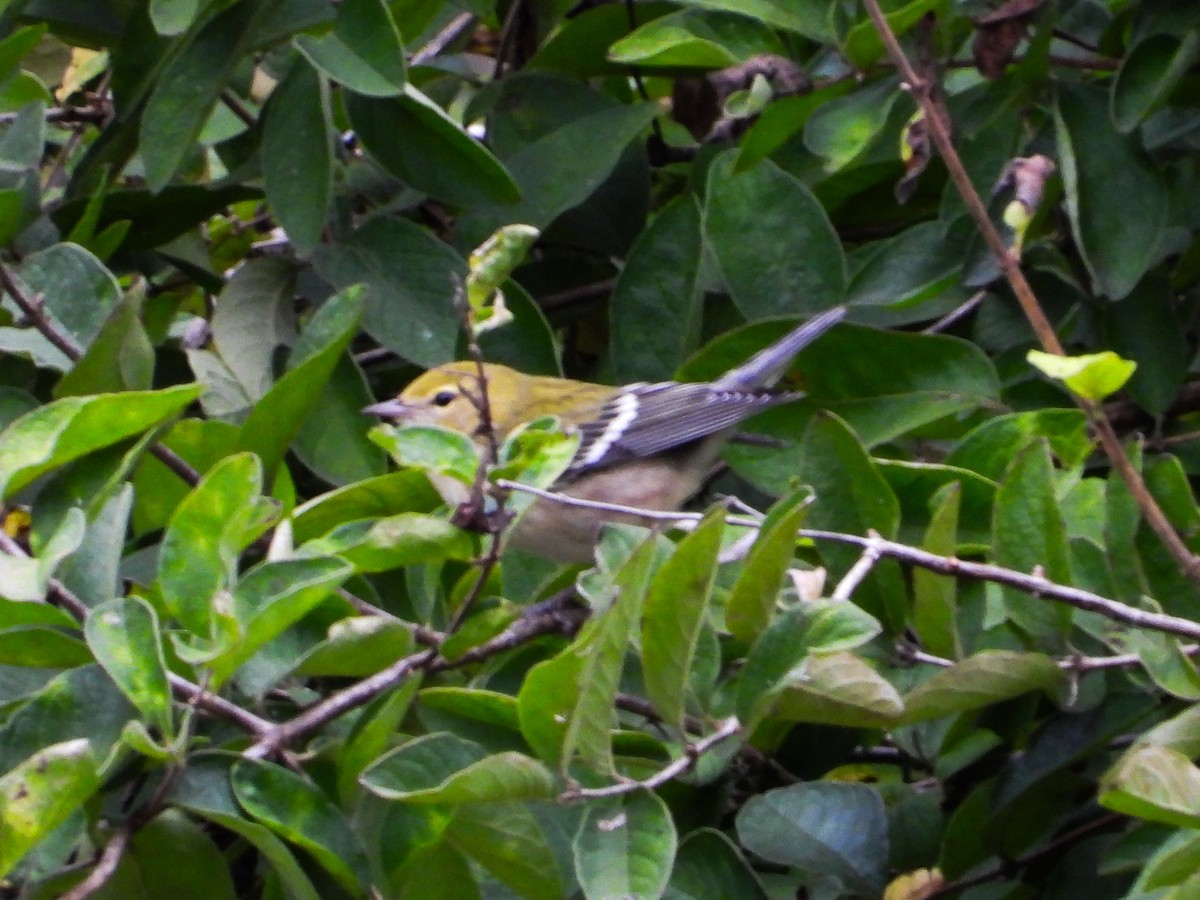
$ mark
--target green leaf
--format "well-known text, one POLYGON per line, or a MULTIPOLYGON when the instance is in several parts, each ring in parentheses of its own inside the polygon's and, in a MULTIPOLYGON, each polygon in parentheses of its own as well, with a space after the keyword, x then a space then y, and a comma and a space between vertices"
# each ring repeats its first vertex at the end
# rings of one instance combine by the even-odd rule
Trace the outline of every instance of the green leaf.
MULTIPOLYGON (((271 164, 264 166, 263 175, 268 201, 298 254, 307 256, 319 243, 332 194, 333 178, 333 136, 328 125, 331 116, 328 84, 303 60, 298 59, 272 93, 264 112, 261 154, 271 164)), ((367 0, 381 6, 379 0, 367 0)))
POLYGON ((1037 438, 1045 438, 1051 450, 1065 468, 1073 468, 1083 463, 1093 450, 1093 443, 1088 433, 1086 416, 1081 410, 1049 408, 999 416, 988 420, 970 431, 946 458, 946 464, 976 472, 994 481, 999 481, 1015 456, 1037 438))
POLYGON ((822 206, 805 185, 767 160, 742 174, 735 171, 736 151, 729 151, 715 160, 709 170, 704 215, 704 232, 738 310, 750 321, 773 316, 822 311, 842 300, 846 283, 845 262, 841 244, 822 206))
POLYGON ((153 381, 154 351, 140 319, 140 303, 132 296, 120 301, 86 352, 65 375, 54 389, 54 397, 150 389, 153 381))
POLYGON ((1060 85, 1056 116, 1059 157, 1072 231, 1097 292, 1115 300, 1128 294, 1158 258, 1158 247, 1167 224, 1170 200, 1161 172, 1134 139, 1119 135, 1110 128, 1103 95, 1091 87, 1060 85))
POLYGON ((230 869, 223 854, 205 828, 176 809, 167 809, 157 815, 134 835, 131 845, 131 854, 147 896, 170 897, 174 900, 236 900, 237 894, 230 869))
MULTIPOLYGON (((1054 470, 1046 442, 1038 441, 1023 449, 1012 462, 996 494, 993 517, 993 559, 997 564, 1027 573, 1039 568, 1052 582, 1071 584, 1071 577, 1066 530, 1055 493, 1054 470)), ((1072 607, 1012 588, 1004 588, 1004 600, 1010 619, 1042 647, 1061 649, 1072 621, 1072 607)))
POLYGON ((112 600, 94 608, 85 623, 84 633, 96 659, 126 696, 161 734, 169 738, 173 735, 172 699, 157 616, 152 607, 139 598, 131 596, 112 600))
POLYGON ((686 196, 674 201, 660 212, 634 244, 617 278, 610 304, 611 355, 615 378, 619 383, 670 380, 678 366, 698 346, 702 295, 699 282, 703 248, 699 210, 694 199, 686 196))
POLYGON ((1137 366, 1135 362, 1123 359, 1111 351, 1069 357, 1030 349, 1027 355, 1028 362, 1049 377, 1062 382, 1075 394, 1089 400, 1098 402, 1122 388, 1132 375, 1137 366))
POLYGON ((543 764, 523 754, 511 751, 488 755, 480 746, 447 733, 422 736, 401 746, 374 762, 359 778, 365 788, 384 798, 419 803, 450 804, 539 800, 553 798, 556 792, 555 778, 543 764))
POLYGON ((371 439, 385 450, 398 465, 450 476, 465 484, 471 484, 479 467, 479 452, 471 438, 461 432, 437 426, 413 426, 400 427, 382 426, 372 430, 371 439))
MULTIPOLYGON (((405 85, 401 96, 388 98, 350 95, 346 97, 346 109, 357 134, 370 154, 384 169, 418 190, 453 204, 468 207, 491 203, 507 205, 516 203, 523 194, 505 166, 432 100, 412 85, 405 85)), ((528 222, 524 214, 516 213, 505 222, 528 222)))
POLYGON ((995 650, 979 652, 937 673, 914 689, 905 698, 905 720, 911 723, 983 707, 1035 690, 1050 690, 1062 684, 1065 677, 1052 658, 1041 654, 995 650))
POLYGON ((288 770, 262 761, 243 759, 234 765, 231 774, 231 785, 238 802, 255 818, 290 842, 302 847, 347 891, 356 896, 370 883, 367 856, 359 841, 336 806, 311 782, 288 770))
POLYGON ((333 31, 318 35, 302 34, 294 39, 297 47, 313 65, 325 72, 333 80, 356 93, 372 96, 393 96, 403 89, 406 77, 405 52, 401 35, 388 4, 380 0, 347 0, 339 6, 333 31))
POLYGON ((297 435, 304 420, 314 409, 344 350, 357 332, 363 309, 361 289, 349 288, 327 300, 308 323, 293 351, 289 369, 258 402, 242 426, 239 448, 256 452, 262 461, 266 478, 272 479, 288 448, 297 435))
POLYGON ((789 680, 773 701, 770 714, 773 719, 857 728, 894 726, 904 712, 904 704, 899 694, 891 684, 859 657, 846 652, 809 656, 796 675, 789 680))
POLYGON ((1110 110, 1113 121, 1119 131, 1127 135, 1148 116, 1166 103, 1173 90, 1200 56, 1200 32, 1193 30, 1180 37, 1169 34, 1151 34, 1141 39, 1127 52, 1112 84, 1110 99, 1110 110))
MULTIPOLYGON (((55 669, 69 668, 86 664, 92 661, 92 655, 84 643, 54 627, 34 624, 0 628, 0 665, 55 669)), ((11 595, 16 591, 5 591, 11 595)))
POLYGON ((66 398, 39 408, 19 418, 0 434, 0 496, 9 496, 43 474, 94 451, 156 427, 179 413, 200 395, 196 385, 182 385, 160 391, 130 392, 121 394, 66 398))
POLYGON ((722 68, 733 66, 756 54, 783 54, 785 49, 772 30, 745 16, 721 11, 685 10, 653 19, 612 44, 607 55, 609 60, 618 64, 669 67, 722 68))
MULTIPOLYGON (((179 504, 189 491, 188 485, 154 456, 146 455, 139 462, 133 478, 135 493, 133 516, 134 534, 144 534, 164 527, 179 504)), ((162 437, 160 442, 187 462, 201 475, 226 456, 234 452, 238 435, 238 428, 227 423, 191 418, 184 418, 175 423, 162 437)))
POLYGON ((307 614, 341 585, 353 572, 345 561, 330 557, 263 562, 249 570, 233 589, 228 612, 238 628, 224 640, 219 640, 215 651, 205 660, 215 685, 220 685, 270 641, 307 614))
MULTIPOLYGON (((955 618, 958 602, 957 582, 954 577, 936 574, 923 568, 913 568, 913 597, 912 626, 922 646, 932 654, 956 660, 963 654, 955 618)), ((960 481, 947 484, 934 497, 935 506, 921 545, 922 549, 941 556, 955 556, 958 548, 958 526, 962 489, 960 481)))
POLYGON ((768 900, 762 884, 737 847, 724 833, 711 828, 703 828, 692 832, 680 843, 666 892, 663 896, 669 900, 724 900, 735 897, 747 900, 768 900))
POLYGON ((305 419, 291 448, 302 463, 324 480, 336 486, 383 475, 386 470, 386 457, 367 435, 367 418, 360 410, 373 400, 363 373, 348 352, 343 352, 323 390, 313 413, 305 419))
POLYGON ((739 812, 735 823, 741 845, 755 855, 771 862, 796 868, 827 889, 859 896, 882 896, 888 869, 888 824, 883 802, 877 790, 864 785, 818 782, 780 788, 752 797, 739 812))
POLYGON ((771 26, 795 32, 816 41, 826 41, 833 37, 831 12, 827 4, 810 0, 798 3, 781 0, 682 0, 682 6, 710 10, 723 10, 753 18, 771 26))
POLYGON ((98 766, 88 739, 75 739, 45 747, 0 777, 0 877, 8 874, 22 857, 85 803, 100 786, 98 766))
MULTIPOLYGON (((894 537, 898 528, 899 508, 897 499, 857 439, 844 422, 829 414, 821 414, 810 420, 802 441, 803 463, 798 475, 815 491, 816 501, 809 509, 807 523, 808 527, 853 534, 865 534, 872 529, 887 538, 894 537)), ((898 568, 887 560, 881 560, 857 589, 853 597, 854 603, 895 629, 905 618, 906 593, 898 568)), ((861 551, 856 547, 824 541, 819 550, 834 572, 844 572, 856 561, 861 551)))
POLYGON ((362 282, 367 288, 362 326, 372 338, 415 364, 430 367, 453 361, 461 318, 455 308, 456 285, 462 284, 466 276, 466 263, 456 252, 425 230, 408 221, 379 217, 352 233, 349 237, 320 246, 312 259, 319 275, 341 289, 362 282))
POLYGON ((321 896, 288 848, 268 828, 248 820, 239 808, 232 789, 229 770, 233 760, 212 755, 192 759, 179 777, 171 794, 172 804, 227 829, 243 838, 257 850, 271 867, 271 871, 280 878, 289 895, 297 900, 318 900, 321 896))
POLYGON ((1098 799, 1103 806, 1123 814, 1155 822, 1193 829, 1200 827, 1200 770, 1184 755, 1176 750, 1154 745, 1139 745, 1126 752, 1102 778, 1098 799))
POLYGON ((66 333, 66 337, 81 351, 86 351, 98 337, 120 302, 121 290, 114 275, 92 254, 79 245, 59 243, 29 255, 22 261, 18 274, 30 295, 41 297, 45 308, 66 333))
POLYGON ((156 192, 166 186, 186 159, 227 82, 242 59, 254 46, 263 15, 272 5, 258 2, 235 3, 213 18, 189 39, 181 52, 169 60, 157 79, 141 119, 139 144, 148 183, 156 192))
POLYGON ((561 873, 556 859, 529 806, 515 803, 459 806, 446 832, 446 841, 480 865, 519 896, 533 900, 556 900, 566 895, 561 873))
POLYGON ((675 551, 654 575, 647 590, 642 618, 642 661, 646 695, 664 721, 682 730, 687 694, 701 630, 707 616, 727 509, 723 503, 713 507, 694 531, 681 540, 675 551))
POLYGON ((230 586, 235 579, 239 552, 264 527, 266 510, 259 498, 262 486, 262 467, 257 457, 245 452, 227 457, 213 467, 177 507, 167 527, 159 557, 159 588, 166 608, 189 630, 200 635, 208 635, 213 605, 219 592, 230 586))
POLYGON ((602 801, 589 806, 574 843, 576 870, 584 896, 590 898, 639 897, 659 897, 666 887, 677 847, 677 833, 667 806, 655 793, 640 790, 610 801, 602 801))
POLYGON ((837 172, 845 168, 868 150, 881 135, 900 90, 894 78, 884 78, 851 93, 831 100, 812 113, 804 128, 804 141, 808 149, 825 160, 824 167, 827 172, 837 172))
POLYGON ((335 554, 344 558, 360 572, 381 572, 403 567, 449 559, 469 560, 475 556, 476 542, 473 536, 442 518, 421 513, 401 513, 384 519, 353 521, 337 527, 323 537, 306 543, 303 547, 304 554, 335 554))
POLYGON ((484 209, 468 216, 471 234, 489 234, 502 224, 517 222, 530 225, 543 231, 562 214, 584 202, 614 171, 627 145, 641 135, 657 112, 651 104, 617 105, 576 118, 525 145, 503 161, 520 190, 520 201, 513 205, 484 209), (600 134, 606 136, 602 142, 595 138, 600 134))
POLYGON ((293 536, 296 543, 301 544, 313 538, 327 533, 335 527, 350 521, 385 517, 402 512, 426 512, 441 504, 441 500, 422 474, 405 470, 369 479, 321 494, 296 507, 292 515, 293 536))
POLYGON ((737 639, 748 645, 758 638, 771 621, 787 571, 793 563, 798 531, 812 496, 806 492, 798 492, 786 496, 773 507, 762 524, 744 565, 730 592, 725 611, 726 626, 737 639))
MULTIPOLYGON (((865 70, 877 62, 885 53, 883 42, 873 21, 868 17, 858 22, 849 29, 841 43, 841 53, 857 70, 865 70)), ((889 28, 898 36, 904 34, 921 21, 926 14, 940 9, 942 0, 912 0, 902 5, 888 4, 886 16, 889 28)))
POLYGON ((210 325, 213 345, 224 364, 235 377, 248 406, 266 394, 274 380, 276 356, 281 345, 293 345, 297 337, 292 303, 295 293, 295 265, 286 259, 275 257, 259 257, 246 260, 225 284, 215 302, 210 325))

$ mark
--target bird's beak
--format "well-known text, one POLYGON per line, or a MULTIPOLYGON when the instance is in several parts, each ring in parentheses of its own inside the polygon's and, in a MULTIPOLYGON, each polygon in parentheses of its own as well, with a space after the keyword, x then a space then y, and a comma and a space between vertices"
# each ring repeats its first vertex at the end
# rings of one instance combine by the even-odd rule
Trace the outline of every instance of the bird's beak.
POLYGON ((384 419, 401 419, 413 413, 413 407, 409 404, 404 403, 397 398, 393 398, 361 408, 361 413, 384 419))

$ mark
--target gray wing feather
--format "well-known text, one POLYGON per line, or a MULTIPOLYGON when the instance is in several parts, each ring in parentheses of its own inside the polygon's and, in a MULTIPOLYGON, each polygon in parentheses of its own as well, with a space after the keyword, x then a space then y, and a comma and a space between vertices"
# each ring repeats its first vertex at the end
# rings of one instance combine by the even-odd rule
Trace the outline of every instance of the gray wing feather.
POLYGON ((804 394, 755 391, 719 390, 708 384, 684 384, 667 382, 647 385, 632 385, 604 406, 597 418, 580 427, 581 444, 567 474, 576 475, 635 459, 666 452, 725 430, 762 411, 782 403, 799 399, 804 394), (637 399, 635 414, 629 415, 628 399, 621 399, 631 392, 637 399))

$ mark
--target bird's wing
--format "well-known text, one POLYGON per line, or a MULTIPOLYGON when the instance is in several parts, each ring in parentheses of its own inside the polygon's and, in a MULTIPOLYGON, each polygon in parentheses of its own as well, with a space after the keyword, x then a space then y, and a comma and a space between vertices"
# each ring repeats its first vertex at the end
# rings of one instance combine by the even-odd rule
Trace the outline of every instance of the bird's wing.
POLYGON ((723 431, 764 410, 803 397, 802 393, 772 393, 761 391, 718 390, 707 384, 666 383, 630 385, 604 404, 596 418, 580 425, 581 443, 567 474, 572 476, 631 460, 659 454, 723 431))

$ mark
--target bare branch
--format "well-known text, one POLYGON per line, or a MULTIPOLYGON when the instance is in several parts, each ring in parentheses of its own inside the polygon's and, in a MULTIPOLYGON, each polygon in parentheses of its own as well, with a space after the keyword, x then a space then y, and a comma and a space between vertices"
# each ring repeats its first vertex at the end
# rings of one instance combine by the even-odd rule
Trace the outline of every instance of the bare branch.
POLYGON ((576 787, 563 792, 559 797, 561 801, 618 796, 642 790, 652 790, 692 769, 703 754, 725 740, 740 733, 742 728, 741 723, 735 715, 721 723, 713 733, 685 746, 683 755, 648 778, 640 780, 625 780, 599 788, 576 787))

